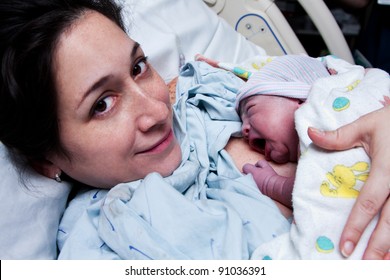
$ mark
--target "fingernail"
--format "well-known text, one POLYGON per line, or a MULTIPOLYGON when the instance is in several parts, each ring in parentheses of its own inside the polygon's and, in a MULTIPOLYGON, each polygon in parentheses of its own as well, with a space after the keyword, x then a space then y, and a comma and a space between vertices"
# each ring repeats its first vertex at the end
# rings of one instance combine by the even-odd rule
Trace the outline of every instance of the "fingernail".
POLYGON ((314 133, 320 135, 324 135, 325 133, 325 131, 317 128, 311 127, 308 128, 314 133))
POLYGON ((349 241, 346 241, 344 244, 344 245, 341 252, 344 257, 349 257, 351 255, 353 251, 355 246, 353 242, 349 241))

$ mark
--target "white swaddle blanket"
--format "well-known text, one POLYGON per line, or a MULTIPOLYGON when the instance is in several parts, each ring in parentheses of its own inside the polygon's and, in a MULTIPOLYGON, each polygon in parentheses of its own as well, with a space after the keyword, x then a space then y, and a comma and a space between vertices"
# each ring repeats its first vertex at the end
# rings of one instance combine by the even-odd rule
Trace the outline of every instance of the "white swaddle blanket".
MULTIPOLYGON (((333 152, 322 150, 312 144, 310 139, 307 135, 307 128, 311 126, 327 130, 332 130, 356 120, 358 117, 389 104, 390 79, 388 73, 378 69, 372 69, 366 70, 360 66, 352 65, 340 59, 329 56, 322 59, 328 69, 336 71, 337 74, 317 80, 312 87, 307 100, 296 112, 295 118, 296 126, 300 139, 301 156, 298 164, 293 194, 294 221, 289 232, 278 237, 256 250, 252 257, 256 259, 339 259, 343 258, 338 249, 339 241, 345 223, 361 187, 369 174, 370 160, 362 147, 345 151, 333 152)), ((361 259, 369 238, 377 221, 377 216, 367 228, 350 259, 361 259)))

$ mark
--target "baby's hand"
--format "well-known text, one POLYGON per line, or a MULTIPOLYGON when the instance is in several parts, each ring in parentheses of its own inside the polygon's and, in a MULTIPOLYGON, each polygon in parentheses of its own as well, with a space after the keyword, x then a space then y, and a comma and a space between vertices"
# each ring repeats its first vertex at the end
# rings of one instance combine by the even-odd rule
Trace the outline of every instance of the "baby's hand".
POLYGON ((262 193, 268 195, 267 188, 267 186, 270 182, 271 178, 278 175, 271 166, 266 160, 261 160, 255 163, 255 165, 251 164, 248 163, 243 166, 243 171, 246 175, 247 174, 251 173, 258 187, 262 193))
POLYGON ((259 189, 262 193, 292 209, 292 190, 295 177, 284 177, 277 174, 271 166, 266 160, 259 160, 255 165, 251 164, 245 164, 243 167, 243 173, 247 174, 251 173, 259 189))

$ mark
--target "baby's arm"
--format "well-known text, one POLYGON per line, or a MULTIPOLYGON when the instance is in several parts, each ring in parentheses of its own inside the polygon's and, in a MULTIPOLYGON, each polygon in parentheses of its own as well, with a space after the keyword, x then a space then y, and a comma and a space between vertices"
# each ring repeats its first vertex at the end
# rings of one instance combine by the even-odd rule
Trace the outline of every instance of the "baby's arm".
POLYGON ((295 177, 286 177, 278 175, 266 160, 259 160, 255 165, 249 164, 245 164, 243 167, 243 172, 246 174, 251 173, 258 187, 262 193, 292 209, 292 191, 295 177))

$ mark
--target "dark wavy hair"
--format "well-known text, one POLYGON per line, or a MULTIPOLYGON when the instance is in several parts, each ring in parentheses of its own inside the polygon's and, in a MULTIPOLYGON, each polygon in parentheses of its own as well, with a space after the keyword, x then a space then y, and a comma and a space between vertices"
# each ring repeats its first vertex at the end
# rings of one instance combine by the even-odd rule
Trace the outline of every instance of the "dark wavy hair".
POLYGON ((112 0, 0 0, 0 53, 1 65, 0 88, 0 141, 13 151, 24 156, 30 161, 44 159, 48 153, 53 151, 65 153, 60 140, 57 113, 57 96, 53 66, 53 55, 60 35, 73 25, 72 24, 86 12, 92 10, 102 14, 117 24, 124 31, 120 7, 112 0))

